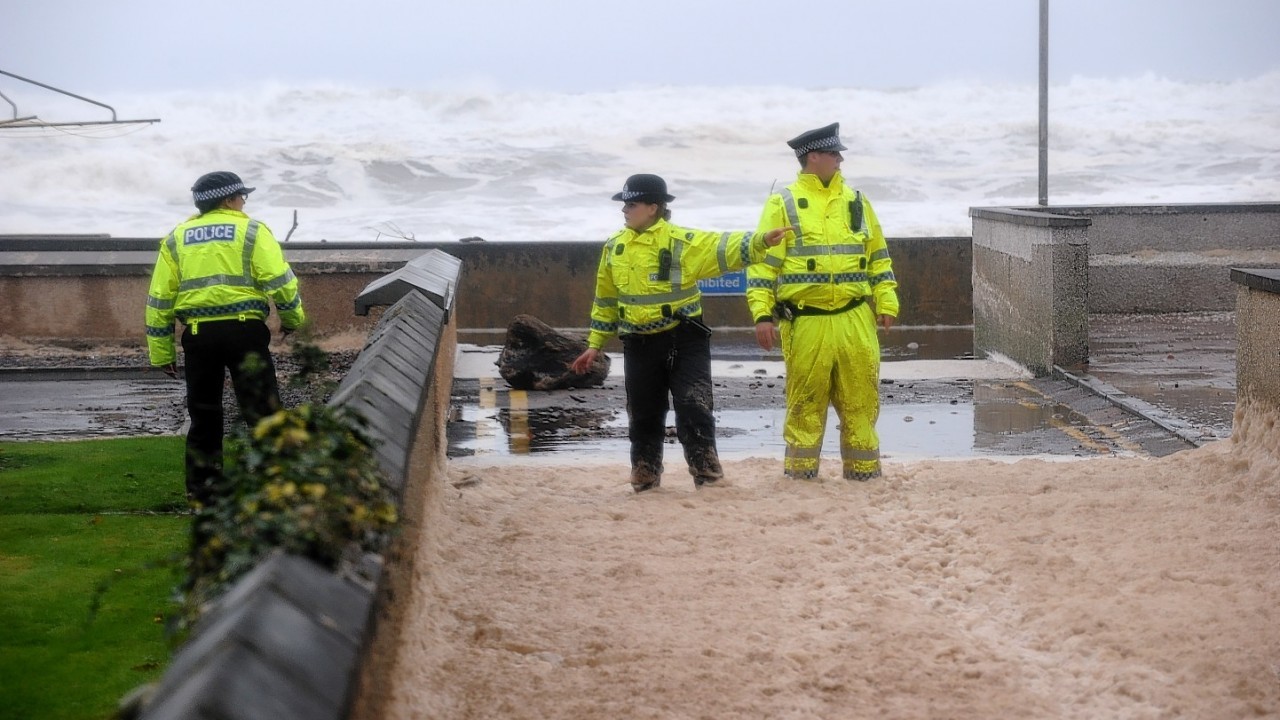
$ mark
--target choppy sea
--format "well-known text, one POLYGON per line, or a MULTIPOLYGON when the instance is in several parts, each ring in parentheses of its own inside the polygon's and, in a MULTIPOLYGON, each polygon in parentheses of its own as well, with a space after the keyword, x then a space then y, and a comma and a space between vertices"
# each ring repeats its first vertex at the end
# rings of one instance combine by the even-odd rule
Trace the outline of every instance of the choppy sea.
MULTIPOLYGON (((804 130, 838 121, 847 147, 844 175, 871 199, 890 237, 970 235, 970 207, 1036 204, 1038 193, 1038 99, 1036 86, 952 83, 893 90, 846 88, 803 90, 784 87, 656 87, 604 93, 437 92, 331 86, 264 86, 224 93, 171 93, 106 97, 121 119, 160 119, 158 124, 0 130, 0 233, 104 233, 119 237, 159 237, 191 213, 189 186, 204 171, 233 169, 258 188, 246 210, 284 236, 298 213, 292 240, 368 241, 379 239, 446 241, 475 236, 494 241, 601 240, 622 225, 618 204, 609 200, 630 173, 654 172, 668 179, 677 223, 714 230, 753 228, 771 187, 791 182, 798 167, 784 140, 804 130)), ((1050 89, 1049 204, 1121 204, 1280 201, 1280 72, 1228 83, 1189 83, 1148 76, 1124 79, 1075 79, 1050 89)), ((109 119, 103 108, 0 87, 22 112, 50 121, 109 119)))

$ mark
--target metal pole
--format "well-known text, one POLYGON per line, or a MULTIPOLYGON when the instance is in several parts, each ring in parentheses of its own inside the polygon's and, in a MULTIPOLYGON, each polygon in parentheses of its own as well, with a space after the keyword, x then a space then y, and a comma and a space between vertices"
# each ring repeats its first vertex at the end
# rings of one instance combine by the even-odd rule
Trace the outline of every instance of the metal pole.
POLYGON ((115 109, 108 105, 49 85, 5 71, 0 70, 0 74, 2 74, 37 86, 55 92, 105 108, 110 111, 113 122, 117 121, 117 117, 115 109))
POLYGON ((1049 0, 1040 0, 1039 28, 1040 32, 1039 53, 1039 201, 1040 206, 1048 206, 1048 24, 1049 0))

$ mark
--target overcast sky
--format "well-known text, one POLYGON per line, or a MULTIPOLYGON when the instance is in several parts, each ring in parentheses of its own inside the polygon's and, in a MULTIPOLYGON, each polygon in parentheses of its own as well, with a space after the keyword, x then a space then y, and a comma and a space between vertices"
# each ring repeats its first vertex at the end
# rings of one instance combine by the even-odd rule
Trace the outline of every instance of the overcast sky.
MULTIPOLYGON (((215 0, 209 3, 174 0, 4 0, 0 16, 0 69, 76 92, 226 89, 269 81, 298 84, 331 82, 364 87, 594 92, 657 85, 784 85, 804 87, 910 87, 950 80, 1033 83, 1037 81, 1039 0, 839 0, 799 3, 770 0, 449 0, 215 0)), ((1175 80, 1227 80, 1252 77, 1280 68, 1280 0, 1050 0, 1050 80, 1062 83, 1077 75, 1092 77, 1134 76, 1149 72, 1175 80)), ((15 82, 0 75, 0 91, 10 94, 15 82)))

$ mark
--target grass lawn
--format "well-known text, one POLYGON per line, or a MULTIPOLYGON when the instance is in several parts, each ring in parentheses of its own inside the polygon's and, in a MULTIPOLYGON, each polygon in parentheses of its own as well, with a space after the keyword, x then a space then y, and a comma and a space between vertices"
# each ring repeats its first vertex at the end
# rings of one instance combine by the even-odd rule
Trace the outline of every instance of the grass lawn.
POLYGON ((63 442, 0 443, 0 714, 5 718, 109 718, 121 696, 136 686, 160 677, 171 651, 160 619, 172 609, 168 600, 179 579, 168 560, 186 550, 191 519, 185 513, 182 437, 160 437, 63 442), (107 579, 113 581, 92 621, 89 615, 96 588, 107 579))

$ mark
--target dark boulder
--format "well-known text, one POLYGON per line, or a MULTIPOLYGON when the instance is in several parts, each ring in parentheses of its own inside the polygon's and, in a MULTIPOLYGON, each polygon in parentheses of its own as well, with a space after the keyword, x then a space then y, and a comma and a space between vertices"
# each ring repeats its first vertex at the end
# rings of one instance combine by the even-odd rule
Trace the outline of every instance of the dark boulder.
POLYGON ((578 336, 559 332, 533 316, 521 314, 514 317, 508 328, 504 345, 497 362, 501 376, 512 388, 527 390, 551 390, 602 386, 610 370, 611 359, 602 351, 587 373, 575 374, 569 366, 587 347, 585 340, 578 336))

